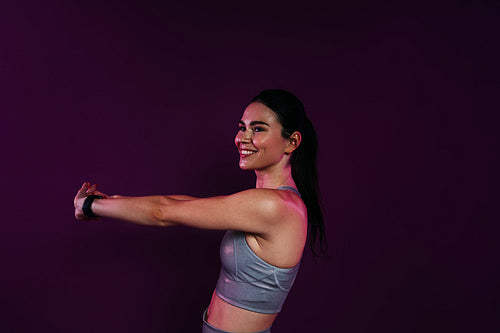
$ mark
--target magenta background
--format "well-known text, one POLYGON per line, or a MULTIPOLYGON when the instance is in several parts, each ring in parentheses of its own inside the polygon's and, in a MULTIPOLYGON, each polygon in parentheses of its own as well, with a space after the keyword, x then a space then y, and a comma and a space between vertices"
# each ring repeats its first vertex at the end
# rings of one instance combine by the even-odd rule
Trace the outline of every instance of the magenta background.
POLYGON ((148 228, 111 220, 79 224, 73 219, 72 198, 83 181, 93 181, 110 194, 139 195, 180 193, 201 196, 227 194, 253 186, 253 174, 239 171, 233 141, 237 123, 248 100, 263 89, 279 87, 293 91, 302 99, 318 132, 320 144, 319 165, 331 258, 314 263, 307 252, 295 286, 272 332, 499 332, 499 308, 498 217, 498 123, 494 118, 498 112, 499 4, 493 1, 393 4, 389 3, 336 5, 329 2, 306 1, 299 5, 284 2, 242 3, 122 1, 89 2, 62 1, 18 2, 0 7, 0 43, 2 222, 0 245, 0 332, 200 332, 201 313, 208 303, 219 271, 218 246, 223 232, 181 228, 148 228))

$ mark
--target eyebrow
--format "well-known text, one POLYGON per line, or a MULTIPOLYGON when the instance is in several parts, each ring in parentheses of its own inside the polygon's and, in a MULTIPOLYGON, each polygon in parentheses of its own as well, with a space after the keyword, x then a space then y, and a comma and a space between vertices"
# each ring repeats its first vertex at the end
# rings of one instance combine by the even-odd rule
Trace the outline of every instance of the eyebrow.
MULTIPOLYGON (((250 121, 250 126, 259 125, 264 125, 270 127, 270 125, 262 121, 252 121, 251 123, 250 121)), ((246 124, 241 120, 240 119, 239 124, 244 125, 246 124)))

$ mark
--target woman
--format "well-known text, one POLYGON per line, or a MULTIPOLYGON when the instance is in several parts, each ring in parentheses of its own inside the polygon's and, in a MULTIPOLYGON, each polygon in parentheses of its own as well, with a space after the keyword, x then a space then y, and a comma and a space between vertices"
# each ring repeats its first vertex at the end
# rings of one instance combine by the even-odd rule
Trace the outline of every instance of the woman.
POLYGON ((74 199, 76 219, 86 220, 98 217, 107 217, 129 221, 134 223, 160 226, 183 225, 200 228, 228 230, 223 239, 220 252, 222 267, 210 304, 203 316, 203 332, 269 332, 296 277, 309 229, 310 248, 316 256, 315 243, 319 235, 320 253, 325 254, 326 247, 323 218, 318 201, 318 189, 316 165, 317 140, 313 126, 306 117, 302 103, 291 93, 281 90, 265 90, 253 99, 244 111, 235 140, 240 155, 239 167, 246 170, 254 170, 257 178, 255 188, 231 195, 201 199, 180 195, 136 197, 107 196, 88 183, 84 183, 74 199))

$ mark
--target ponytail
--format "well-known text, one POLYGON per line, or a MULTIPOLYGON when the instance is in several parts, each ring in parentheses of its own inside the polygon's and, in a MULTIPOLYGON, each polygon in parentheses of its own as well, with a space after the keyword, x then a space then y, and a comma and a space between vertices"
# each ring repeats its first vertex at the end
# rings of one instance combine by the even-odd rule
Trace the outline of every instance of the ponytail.
POLYGON ((255 97, 251 102, 259 102, 265 105, 275 113, 282 126, 282 136, 288 138, 293 132, 297 131, 301 133, 301 142, 297 149, 292 153, 290 161, 291 164, 292 176, 302 197, 302 199, 307 208, 308 220, 308 231, 309 245, 314 257, 321 256, 326 256, 327 250, 327 245, 325 231, 325 225, 319 197, 319 187, 317 167, 317 154, 318 142, 314 126, 306 116, 303 104, 297 97, 287 91, 276 89, 271 90, 265 90, 255 97), (317 250, 317 243, 319 243, 319 250, 317 250))
POLYGON ((326 256, 327 248, 324 219, 320 203, 320 197, 317 167, 317 151, 318 145, 317 136, 314 128, 309 119, 305 117, 301 132, 302 136, 302 142, 293 154, 291 158, 292 172, 292 176, 307 208, 308 216, 308 228, 309 246, 314 256, 326 256), (317 239, 319 244, 319 251, 316 251, 316 243, 317 239))

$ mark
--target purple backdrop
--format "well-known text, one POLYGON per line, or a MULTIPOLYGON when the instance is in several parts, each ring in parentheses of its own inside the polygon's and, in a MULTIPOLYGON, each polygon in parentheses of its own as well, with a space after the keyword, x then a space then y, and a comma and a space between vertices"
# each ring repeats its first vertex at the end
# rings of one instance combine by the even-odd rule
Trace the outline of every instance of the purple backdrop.
POLYGON ((149 228, 112 220, 84 223, 74 221, 72 199, 84 180, 96 182, 105 193, 122 195, 183 194, 206 196, 231 193, 254 186, 254 175, 239 170, 233 140, 239 119, 248 100, 264 88, 290 89, 302 99, 317 130, 320 142, 319 165, 331 259, 314 262, 307 252, 295 285, 272 332, 499 332, 498 233, 491 227, 498 205, 498 124, 492 117, 498 112, 499 6, 497 2, 410 4, 338 4, 310 1, 297 5, 284 2, 242 3, 135 1, 64 1, 20 2, 0 7, 0 76, 2 124, 2 211, 0 297, 0 332, 200 332, 201 313, 208 303, 219 271, 218 245, 223 232, 182 228, 149 228))

